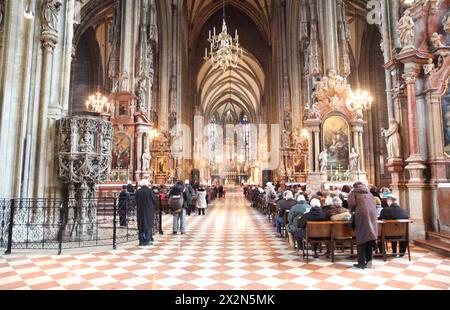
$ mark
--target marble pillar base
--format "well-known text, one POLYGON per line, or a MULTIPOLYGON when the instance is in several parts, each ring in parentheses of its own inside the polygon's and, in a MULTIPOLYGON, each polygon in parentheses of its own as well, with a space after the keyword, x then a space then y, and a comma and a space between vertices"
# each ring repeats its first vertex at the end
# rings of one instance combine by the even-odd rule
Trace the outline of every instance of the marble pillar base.
POLYGON ((423 173, 426 168, 426 166, 419 162, 410 162, 405 168, 409 173, 409 178, 408 183, 423 183, 424 179, 423 173))

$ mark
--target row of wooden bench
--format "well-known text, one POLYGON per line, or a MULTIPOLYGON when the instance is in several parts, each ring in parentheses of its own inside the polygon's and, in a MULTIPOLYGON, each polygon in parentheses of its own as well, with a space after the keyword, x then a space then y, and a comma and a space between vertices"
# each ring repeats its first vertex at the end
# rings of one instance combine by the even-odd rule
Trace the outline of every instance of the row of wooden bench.
MULTIPOLYGON (((344 221, 323 221, 315 222, 309 221, 306 226, 305 237, 301 240, 302 244, 302 254, 308 264, 309 260, 309 252, 304 250, 310 245, 315 244, 326 244, 333 263, 334 262, 336 246, 338 244, 343 247, 348 244, 352 257, 354 254, 354 247, 356 243, 355 233, 352 227, 352 223, 344 221)), ((385 262, 387 255, 387 242, 405 242, 407 245, 408 257, 411 261, 410 249, 409 230, 409 224, 413 222, 410 220, 386 220, 382 221, 378 221, 378 238, 377 243, 381 243, 381 254, 385 262)), ((274 227, 276 221, 278 209, 275 203, 266 203, 264 196, 259 196, 254 207, 267 217, 267 219, 274 227)), ((286 226, 289 223, 288 218, 289 212, 285 212, 284 217, 284 225, 282 225, 282 234, 286 239, 288 237, 286 226)), ((301 222, 297 219, 297 223, 301 222)))

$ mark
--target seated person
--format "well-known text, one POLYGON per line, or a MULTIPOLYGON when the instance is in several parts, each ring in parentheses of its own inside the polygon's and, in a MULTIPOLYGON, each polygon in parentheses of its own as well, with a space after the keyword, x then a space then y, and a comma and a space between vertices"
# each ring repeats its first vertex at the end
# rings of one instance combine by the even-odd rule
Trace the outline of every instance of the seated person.
MULTIPOLYGON (((297 237, 297 241, 300 241, 298 244, 299 244, 299 249, 301 249, 301 238, 302 239, 306 238, 306 232, 307 222, 310 221, 325 221, 329 219, 329 218, 326 214, 322 212, 320 200, 315 198, 311 200, 310 204, 311 208, 309 212, 304 214, 299 223, 299 229, 297 237)), ((314 257, 317 258, 318 257, 317 250, 317 244, 314 244, 313 247, 314 253, 314 257)))
POLYGON ((328 196, 324 199, 322 199, 322 206, 323 204, 322 212, 326 214, 328 214, 330 209, 332 208, 333 204, 333 198, 332 198, 329 196, 328 196))
POLYGON ((294 234, 296 233, 297 229, 297 222, 298 218, 302 216, 308 211, 309 207, 304 196, 300 194, 297 198, 297 204, 293 206, 290 210, 289 217, 288 216, 289 224, 287 225, 287 229, 289 238, 289 242, 292 248, 294 248, 295 247, 294 242, 294 234))
POLYGON ((281 228, 284 223, 284 217, 286 210, 290 210, 296 203, 294 199, 293 194, 291 191, 286 191, 284 194, 284 198, 278 201, 277 204, 277 208, 278 212, 276 222, 276 228, 278 235, 278 237, 282 237, 281 232, 281 228))
POLYGON ((383 208, 382 203, 380 198, 376 196, 374 196, 374 199, 373 197, 376 206, 377 212, 377 216, 379 219, 382 210, 383 208))
POLYGON ((338 197, 334 197, 333 199, 333 203, 331 207, 327 212, 327 215, 331 217, 329 218, 333 221, 350 221, 351 217, 351 215, 349 211, 343 207, 343 203, 341 199, 338 197))
MULTIPOLYGON (((396 196, 391 193, 383 195, 386 200, 388 207, 382 210, 379 218, 381 220, 390 220, 409 219, 408 213, 406 209, 400 207, 400 206, 397 202, 396 196)), ((400 242, 400 254, 396 257, 404 256, 407 248, 407 242, 400 242)), ((396 254, 397 252, 397 242, 391 242, 393 253, 396 254)))

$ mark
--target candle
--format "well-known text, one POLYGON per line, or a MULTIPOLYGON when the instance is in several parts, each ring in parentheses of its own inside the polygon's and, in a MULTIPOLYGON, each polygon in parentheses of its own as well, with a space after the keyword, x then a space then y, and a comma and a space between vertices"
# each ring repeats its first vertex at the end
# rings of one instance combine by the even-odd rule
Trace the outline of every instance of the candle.
POLYGON ((211 39, 211 30, 209 30, 209 39, 211 39))
POLYGON ((214 28, 214 38, 216 35, 216 30, 214 26, 213 30, 214 28))
POLYGON ((205 48, 205 58, 207 58, 207 50, 209 49, 205 48))

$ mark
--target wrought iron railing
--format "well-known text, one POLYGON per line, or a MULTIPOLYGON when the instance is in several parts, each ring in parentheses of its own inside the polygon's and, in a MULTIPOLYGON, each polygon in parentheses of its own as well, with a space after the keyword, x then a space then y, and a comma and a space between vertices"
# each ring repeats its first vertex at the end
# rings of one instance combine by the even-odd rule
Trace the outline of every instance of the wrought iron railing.
MULTIPOLYGON (((103 246, 112 246, 114 249, 120 244, 138 240, 138 233, 136 207, 134 196, 130 194, 130 199, 119 206, 118 200, 114 198, 107 198, 72 200, 54 199, 0 199, 0 248, 6 249, 5 254, 10 254, 13 249, 57 249, 59 255, 63 249, 103 246)), ((162 219, 159 202, 155 209, 154 233, 162 232, 162 219)))

